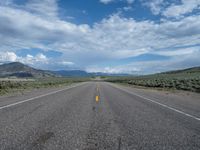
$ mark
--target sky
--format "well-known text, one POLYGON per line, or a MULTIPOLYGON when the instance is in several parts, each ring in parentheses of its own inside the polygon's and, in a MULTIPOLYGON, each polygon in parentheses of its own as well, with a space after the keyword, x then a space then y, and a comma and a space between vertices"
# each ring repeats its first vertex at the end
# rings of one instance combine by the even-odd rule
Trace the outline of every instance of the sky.
POLYGON ((119 73, 142 74, 147 74, 191 67, 200 66, 200 0, 0 0, 0 63, 11 62, 17 61, 40 69, 55 70, 71 70, 78 69, 90 72, 119 73))

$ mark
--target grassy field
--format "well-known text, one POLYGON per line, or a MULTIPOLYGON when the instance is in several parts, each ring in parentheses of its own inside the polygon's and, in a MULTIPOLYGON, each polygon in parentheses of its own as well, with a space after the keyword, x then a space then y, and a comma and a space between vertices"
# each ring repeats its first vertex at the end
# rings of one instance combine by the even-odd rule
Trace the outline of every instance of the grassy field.
POLYGON ((10 79, 4 79, 0 80, 0 95, 2 95, 13 92, 23 91, 28 89, 39 88, 44 88, 53 87, 69 85, 73 83, 83 82, 86 81, 91 80, 88 78, 44 78, 42 79, 30 79, 26 80, 24 79, 22 80, 18 79, 14 79, 8 80, 10 79))
POLYGON ((200 71, 198 70, 186 70, 182 71, 178 71, 163 73, 158 74, 141 76, 133 77, 110 77, 105 80, 111 82, 116 83, 122 83, 132 85, 148 87, 155 88, 170 89, 183 90, 195 92, 200 92, 200 71))

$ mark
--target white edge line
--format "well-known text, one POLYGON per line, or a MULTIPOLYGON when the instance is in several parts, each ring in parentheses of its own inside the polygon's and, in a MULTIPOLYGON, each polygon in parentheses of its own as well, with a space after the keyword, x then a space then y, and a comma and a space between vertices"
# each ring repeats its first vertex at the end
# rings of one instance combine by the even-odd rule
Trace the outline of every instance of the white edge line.
POLYGON ((110 84, 113 86, 116 88, 117 88, 132 95, 134 95, 141 98, 151 102, 154 103, 155 103, 161 106, 169 109, 178 113, 182 114, 186 116, 194 119, 200 121, 200 118, 194 116, 190 114, 186 113, 182 111, 171 107, 164 104, 160 103, 156 101, 145 97, 140 95, 133 92, 131 92, 116 86, 117 85, 110 84))
POLYGON ((31 98, 24 100, 14 103, 3 106, 0 107, 0 110, 14 106, 20 104, 30 101, 43 97, 50 95, 55 94, 59 92, 67 90, 81 85, 82 84, 78 84, 78 85, 71 86, 64 89, 59 90, 55 91, 45 94, 31 98))

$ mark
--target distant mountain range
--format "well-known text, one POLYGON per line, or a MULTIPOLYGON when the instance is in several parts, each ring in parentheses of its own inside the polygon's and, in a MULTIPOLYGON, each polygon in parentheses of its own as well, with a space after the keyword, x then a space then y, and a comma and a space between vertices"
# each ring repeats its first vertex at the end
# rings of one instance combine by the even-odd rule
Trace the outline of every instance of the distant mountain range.
POLYGON ((79 76, 83 77, 86 77, 91 75, 85 71, 79 70, 60 70, 58 71, 52 71, 53 73, 59 76, 68 77, 81 77, 79 76))
POLYGON ((0 77, 10 77, 27 78, 34 78, 51 77, 82 77, 99 76, 123 76, 128 74, 112 74, 97 72, 99 73, 89 73, 85 71, 81 70, 61 70, 57 71, 43 70, 36 69, 29 66, 21 63, 19 62, 11 62, 13 63, 8 63, 0 65, 0 77))
POLYGON ((84 77, 93 76, 126 76, 129 74, 117 74, 105 73, 99 72, 93 73, 89 73, 85 71, 81 70, 61 70, 59 71, 54 71, 55 74, 66 77, 76 77, 80 76, 84 77))
MULTIPOLYGON (((0 65, 0 77, 9 77, 28 78, 34 78, 53 77, 82 77, 101 76, 129 76, 129 74, 112 74, 99 72, 95 73, 89 73, 85 71, 81 70, 64 70, 56 71, 42 70, 36 69, 26 65, 19 62, 11 62, 13 63, 8 63, 0 65)), ((191 68, 180 70, 171 71, 160 73, 161 74, 170 74, 185 73, 189 73, 200 72, 200 67, 194 67, 192 68, 191 68)))

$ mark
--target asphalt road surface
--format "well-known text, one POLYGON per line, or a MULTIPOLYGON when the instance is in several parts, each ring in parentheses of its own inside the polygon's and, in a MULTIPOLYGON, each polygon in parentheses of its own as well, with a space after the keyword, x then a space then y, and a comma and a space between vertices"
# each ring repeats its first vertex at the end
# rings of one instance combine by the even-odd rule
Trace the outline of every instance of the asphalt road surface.
POLYGON ((86 82, 70 87, 37 93, 37 92, 23 96, 3 97, 0 98, 0 150, 38 150, 42 149, 53 150, 139 150, 143 149, 148 150, 200 150, 200 99, 191 98, 188 101, 187 96, 173 96, 150 92, 146 92, 139 90, 103 82, 86 82))

